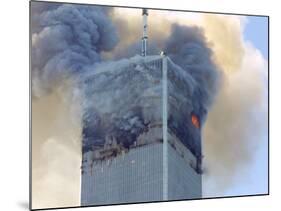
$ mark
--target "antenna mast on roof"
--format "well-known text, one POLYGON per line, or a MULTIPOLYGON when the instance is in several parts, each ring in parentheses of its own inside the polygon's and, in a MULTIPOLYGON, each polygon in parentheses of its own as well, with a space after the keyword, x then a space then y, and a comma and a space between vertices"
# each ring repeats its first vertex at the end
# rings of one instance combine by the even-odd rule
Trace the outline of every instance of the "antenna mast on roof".
POLYGON ((143 23, 143 30, 142 45, 142 50, 141 54, 144 58, 147 54, 147 38, 148 40, 147 31, 147 26, 148 28, 147 22, 148 10, 146 9, 142 9, 143 23))

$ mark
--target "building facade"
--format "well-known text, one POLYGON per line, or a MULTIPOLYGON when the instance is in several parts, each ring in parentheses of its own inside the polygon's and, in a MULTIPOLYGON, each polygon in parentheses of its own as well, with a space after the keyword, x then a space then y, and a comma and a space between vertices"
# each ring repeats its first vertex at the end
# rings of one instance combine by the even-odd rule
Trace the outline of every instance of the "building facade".
POLYGON ((201 145, 201 125, 204 120, 206 113, 203 108, 197 105, 193 93, 191 75, 175 65, 167 56, 159 56, 135 57, 111 63, 106 66, 97 67, 93 74, 86 79, 83 83, 86 101, 84 105, 83 128, 81 179, 81 206, 95 205, 174 200, 202 198, 201 145))

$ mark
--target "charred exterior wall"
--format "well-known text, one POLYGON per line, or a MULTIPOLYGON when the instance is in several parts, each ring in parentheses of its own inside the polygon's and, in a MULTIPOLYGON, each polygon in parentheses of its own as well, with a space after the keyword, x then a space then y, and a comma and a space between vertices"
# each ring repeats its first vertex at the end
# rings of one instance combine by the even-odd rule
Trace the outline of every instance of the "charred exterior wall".
POLYGON ((168 99, 164 102, 162 94, 162 56, 149 56, 147 57, 133 57, 132 59, 113 63, 106 68, 97 69, 95 74, 84 81, 85 95, 83 127, 83 154, 81 170, 82 177, 81 188, 81 205, 114 204, 163 200, 163 165, 164 161, 163 140, 163 102, 168 104, 167 131, 168 149, 167 153, 168 177, 168 200, 200 198, 202 193, 201 176, 201 129, 194 126, 191 120, 191 115, 195 113, 201 123, 204 119, 205 113, 203 108, 196 106, 196 99, 193 94, 192 77, 179 67, 175 65, 169 60, 168 65, 167 81, 168 99))

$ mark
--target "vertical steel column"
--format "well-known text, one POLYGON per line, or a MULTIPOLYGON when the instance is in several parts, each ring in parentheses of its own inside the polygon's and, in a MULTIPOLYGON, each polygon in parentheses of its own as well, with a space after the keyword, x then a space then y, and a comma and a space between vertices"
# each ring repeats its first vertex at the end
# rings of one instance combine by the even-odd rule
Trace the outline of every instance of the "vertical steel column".
POLYGON ((162 113, 163 133, 163 200, 168 200, 168 148, 167 129, 168 129, 167 124, 168 101, 168 97, 167 72, 167 57, 163 55, 162 62, 162 100, 162 113))

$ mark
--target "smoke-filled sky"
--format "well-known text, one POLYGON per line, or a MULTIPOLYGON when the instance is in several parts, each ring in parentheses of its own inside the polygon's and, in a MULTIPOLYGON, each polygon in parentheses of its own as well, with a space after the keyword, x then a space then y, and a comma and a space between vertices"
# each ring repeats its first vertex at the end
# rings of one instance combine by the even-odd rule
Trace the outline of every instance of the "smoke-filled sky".
MULTIPOLYGON (((83 72, 94 69, 96 63, 119 59, 132 56, 140 52, 140 40, 142 32, 142 18, 140 9, 119 8, 107 8, 86 6, 53 4, 32 2, 32 18, 31 22, 32 34, 32 132, 33 148, 32 155, 33 183, 32 187, 33 195, 33 208, 67 206, 80 206, 81 122, 80 111, 81 107, 80 90, 76 82, 83 72)), ((207 61, 211 71, 217 71, 214 81, 215 86, 207 86, 216 94, 208 101, 209 111, 203 130, 203 152, 204 156, 203 197, 267 193, 267 140, 268 136, 267 89, 268 78, 267 71, 267 17, 254 17, 150 10, 148 20, 149 50, 148 54, 155 54, 167 47, 176 27, 181 33, 180 40, 186 40, 195 39, 198 33, 200 44, 201 36, 211 53, 202 54, 209 59, 200 58, 201 63, 207 61)), ((184 65, 186 61, 183 57, 177 61, 184 65)), ((176 61, 180 56, 173 56, 176 61)))

